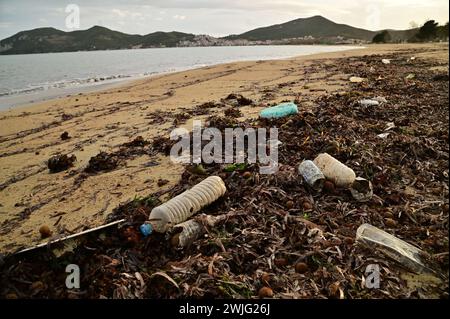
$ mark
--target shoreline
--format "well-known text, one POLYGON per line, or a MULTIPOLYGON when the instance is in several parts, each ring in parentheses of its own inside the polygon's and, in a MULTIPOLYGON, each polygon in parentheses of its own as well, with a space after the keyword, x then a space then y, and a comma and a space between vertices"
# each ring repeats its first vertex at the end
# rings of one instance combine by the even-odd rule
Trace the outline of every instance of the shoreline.
MULTIPOLYGON (((101 92, 102 91, 128 85, 141 80, 151 79, 152 77, 199 69, 207 67, 218 66, 230 63, 248 62, 267 61, 293 59, 305 56, 320 54, 343 52, 354 50, 364 49, 364 46, 348 45, 335 45, 338 48, 348 47, 348 49, 327 52, 325 53, 307 53, 289 57, 257 59, 245 59, 233 61, 215 63, 204 65, 195 65, 186 67, 182 67, 174 70, 156 72, 146 75, 132 75, 99 83, 87 83, 60 88, 54 88, 27 93, 23 93, 1 96, 0 99, 0 112, 10 110, 14 108, 26 106, 38 103, 85 93, 101 92)), ((98 51, 78 51, 81 52, 107 52, 110 50, 100 50, 98 51)), ((333 45, 309 45, 311 46, 332 47, 333 45)), ((58 53, 74 53, 72 52, 55 52, 58 53)), ((167 49, 178 49, 176 48, 164 48, 167 49)), ((153 48, 157 50, 162 48, 153 48)), ((205 47, 208 48, 216 48, 214 47, 205 47)))
POLYGON ((100 152, 113 153, 139 135, 149 142, 167 136, 174 127, 190 127, 193 119, 205 119, 211 115, 223 115, 224 108, 209 109, 206 113, 199 112, 199 106, 212 101, 218 103, 231 93, 237 93, 253 100, 255 105, 239 107, 243 119, 257 118, 259 111, 267 105, 287 100, 300 99, 303 109, 312 109, 319 97, 351 90, 348 78, 352 75, 330 70, 344 58, 355 58, 367 55, 393 54, 410 50, 419 59, 434 59, 437 67, 448 68, 448 46, 444 44, 405 45, 379 45, 353 50, 316 54, 278 60, 233 62, 166 74, 161 74, 109 89, 60 98, 23 106, 0 112, 0 145, 2 152, 0 159, 0 237, 0 252, 10 252, 42 242, 38 230, 40 225, 49 224, 56 235, 80 231, 84 227, 94 227, 103 224, 113 209, 137 196, 144 196, 152 191, 167 191, 179 181, 184 168, 180 165, 175 165, 163 154, 139 154, 131 156, 115 169, 86 176, 84 170, 91 158, 100 152), (59 173, 49 174, 45 161, 55 154, 73 154, 78 158, 73 168, 59 173), (70 140, 60 140, 62 132, 69 132, 70 140), (180 124, 177 119, 189 113, 190 117, 180 124), (162 186, 158 186, 160 180, 168 181, 162 186))

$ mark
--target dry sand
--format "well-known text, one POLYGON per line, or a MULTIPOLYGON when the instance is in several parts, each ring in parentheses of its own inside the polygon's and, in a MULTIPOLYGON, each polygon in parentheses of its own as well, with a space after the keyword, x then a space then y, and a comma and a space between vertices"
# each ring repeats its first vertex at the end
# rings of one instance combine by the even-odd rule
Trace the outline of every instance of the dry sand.
MULTIPOLYGON (((167 157, 146 155, 137 157, 115 170, 88 177, 80 184, 75 181, 90 159, 101 151, 111 152, 117 150, 120 145, 140 135, 149 141, 158 136, 168 136, 173 126, 173 115, 209 101, 218 101, 231 93, 239 93, 257 102, 258 107, 245 107, 241 109, 246 117, 255 117, 265 105, 285 100, 292 100, 301 95, 318 96, 348 89, 350 74, 322 74, 306 72, 307 67, 315 63, 339 63, 338 59, 344 57, 386 53, 417 48, 428 49, 416 57, 420 59, 434 59, 437 63, 448 62, 448 44, 407 45, 378 45, 349 51, 305 56, 284 60, 231 63, 153 77, 127 84, 122 87, 98 92, 86 93, 17 108, 0 113, 0 252, 11 252, 40 243, 39 227, 44 224, 49 225, 55 236, 63 231, 67 234, 103 224, 109 213, 120 204, 160 189, 168 189, 179 180, 183 167, 173 164, 167 157), (74 167, 64 172, 50 174, 46 164, 47 158, 60 153, 76 155, 77 161, 74 167), (160 111, 169 112, 161 124, 152 124, 149 117, 160 111), (72 138, 62 142, 60 135, 66 130, 72 138), (157 182, 159 178, 169 180, 168 184, 158 188, 157 182)), ((182 126, 190 128, 192 119, 182 126)))

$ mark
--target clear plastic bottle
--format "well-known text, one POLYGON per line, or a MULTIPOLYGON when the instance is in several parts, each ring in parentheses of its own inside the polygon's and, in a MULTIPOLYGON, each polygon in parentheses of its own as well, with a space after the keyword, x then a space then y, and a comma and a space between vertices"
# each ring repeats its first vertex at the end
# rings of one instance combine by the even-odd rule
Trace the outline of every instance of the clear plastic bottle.
POLYGON ((334 182, 336 186, 341 187, 347 187, 351 185, 355 181, 356 177, 355 173, 353 170, 330 155, 326 153, 322 153, 314 159, 314 163, 322 172, 326 178, 334 182))
POLYGON ((399 239, 388 233, 369 224, 363 224, 357 229, 356 240, 359 243, 371 248, 379 251, 390 258, 391 258, 416 273, 431 272, 431 269, 422 261, 423 252, 419 249, 404 241, 399 239))
POLYGON ((217 176, 210 176, 190 189, 175 197, 163 204, 153 209, 150 214, 149 219, 152 229, 157 232, 164 233, 171 227, 183 222, 192 216, 204 207, 212 203, 225 194, 226 190, 226 186, 221 178, 217 176))

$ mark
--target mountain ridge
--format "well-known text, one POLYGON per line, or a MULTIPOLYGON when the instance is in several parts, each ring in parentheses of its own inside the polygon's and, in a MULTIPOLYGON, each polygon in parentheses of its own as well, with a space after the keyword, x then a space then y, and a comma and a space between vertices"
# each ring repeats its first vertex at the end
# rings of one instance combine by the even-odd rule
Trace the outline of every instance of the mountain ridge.
MULTIPOLYGON (((175 31, 169 32, 158 31, 144 35, 129 34, 96 25, 84 30, 79 30, 67 32, 51 27, 46 27, 23 31, 0 41, 0 54, 4 55, 11 54, 18 54, 106 50, 164 47, 191 46, 226 45, 273 44, 291 44, 285 39, 297 39, 308 38, 309 43, 326 43, 330 39, 340 38, 366 42, 370 41, 379 31, 372 31, 337 23, 321 16, 317 15, 309 18, 300 18, 283 23, 255 29, 236 35, 231 35, 219 38, 175 31)), ((395 30, 389 30, 393 41, 401 41, 406 40, 415 33, 415 29, 399 31, 395 30)))

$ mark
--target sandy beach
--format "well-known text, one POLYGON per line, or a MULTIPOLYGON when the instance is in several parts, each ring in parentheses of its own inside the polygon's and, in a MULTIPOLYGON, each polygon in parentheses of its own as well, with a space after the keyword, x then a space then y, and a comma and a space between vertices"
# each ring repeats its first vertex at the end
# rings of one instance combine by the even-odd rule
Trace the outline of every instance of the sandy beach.
POLYGON ((256 118, 262 108, 277 102, 296 99, 300 101, 299 109, 310 109, 318 97, 348 91, 350 87, 349 77, 354 75, 327 71, 327 66, 337 65, 342 58, 410 52, 416 59, 432 61, 437 72, 448 71, 448 44, 415 44, 369 46, 365 48, 342 52, 305 56, 284 60, 261 61, 232 63, 152 77, 103 91, 77 94, 72 96, 19 107, 0 113, 0 253, 10 253, 42 242, 38 228, 44 224, 50 226, 54 238, 103 224, 114 208, 135 198, 154 192, 168 190, 179 181, 184 168, 171 162, 169 158, 161 154, 129 154, 114 170, 92 174, 83 172, 91 158, 101 152, 113 153, 119 151, 120 147, 141 135, 148 142, 160 137, 168 137, 171 130, 178 126, 190 128, 193 119, 203 119, 215 113, 223 115, 225 108, 214 108, 207 114, 189 116, 181 125, 176 120, 181 114, 188 113, 203 103, 220 101, 232 93, 240 94, 254 101, 255 105, 241 107, 242 118, 256 118), (77 160, 71 169, 57 173, 50 173, 47 167, 47 159, 56 154, 75 155, 77 160), (61 135, 66 131, 71 139, 62 140, 61 135))

